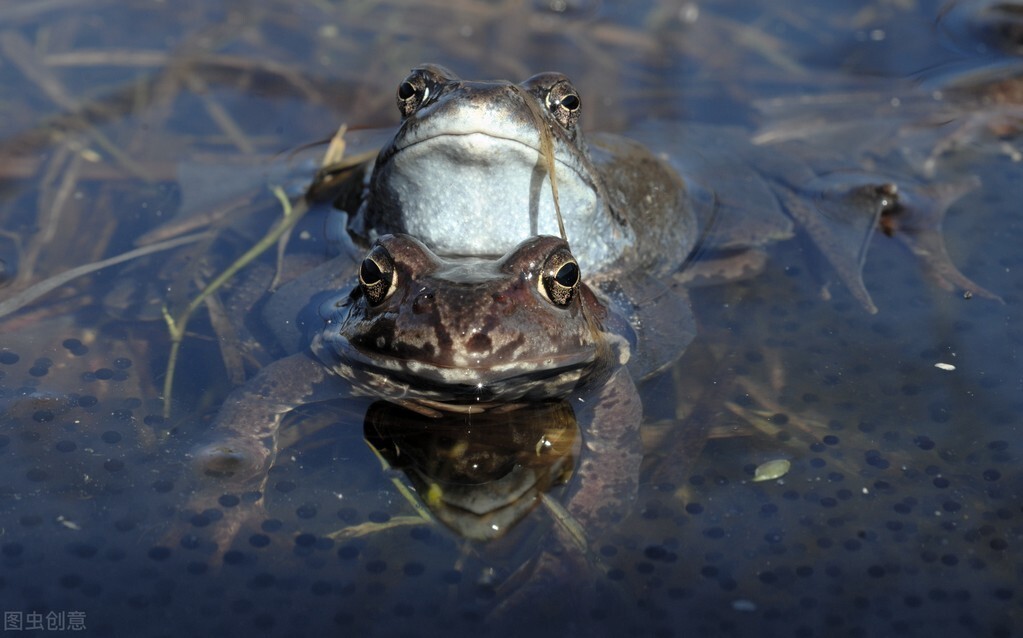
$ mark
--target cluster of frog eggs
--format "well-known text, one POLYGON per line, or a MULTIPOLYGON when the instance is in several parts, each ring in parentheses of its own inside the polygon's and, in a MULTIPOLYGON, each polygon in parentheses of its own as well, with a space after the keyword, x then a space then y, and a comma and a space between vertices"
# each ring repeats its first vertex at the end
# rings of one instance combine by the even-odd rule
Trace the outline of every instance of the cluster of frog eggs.
MULTIPOLYGON (((43 392, 52 360, 23 358, 8 350, 0 353, 0 399, 6 404, 0 439, 0 505, 7 532, 0 541, 0 593, 7 611, 85 611, 90 633, 114 636, 155 613, 165 620, 144 630, 151 635, 177 635, 186 630, 234 632, 242 627, 285 636, 340 629, 354 632, 415 624, 426 634, 461 626, 472 631, 488 625, 489 611, 500 602, 495 580, 487 583, 446 532, 419 525, 349 540, 333 540, 327 530, 367 523, 386 526, 398 507, 385 501, 342 506, 296 465, 285 463, 270 472, 267 496, 279 504, 266 519, 218 552, 208 541, 216 519, 255 495, 225 493, 214 510, 185 512, 181 463, 170 461, 181 452, 159 453, 141 440, 140 428, 159 429, 163 423, 139 398, 117 396, 117 385, 133 375, 131 361, 119 358, 100 368, 84 364, 88 348, 71 338, 62 345, 81 364, 81 392, 52 399, 43 392), (186 532, 169 536, 162 532, 173 522, 184 522, 186 532)), ((968 454, 954 452, 928 436, 873 430, 865 423, 851 430, 833 424, 832 431, 811 444, 782 482, 752 483, 753 464, 737 479, 706 470, 683 478, 684 484, 647 486, 635 526, 600 549, 601 590, 623 593, 628 609, 582 601, 584 612, 598 625, 620 614, 649 635, 913 635, 941 630, 942 635, 1010 636, 1023 603, 1010 553, 1023 531, 1015 491, 1021 481, 1012 445, 995 439, 968 454), (878 444, 865 450, 858 444, 865 436, 878 444), (682 486, 687 495, 683 502, 674 497, 682 486)), ((546 627, 527 626, 534 634, 564 630, 553 618, 546 627)))
POLYGON ((360 510, 325 495, 285 461, 271 471, 266 500, 281 504, 254 530, 248 530, 228 548, 217 548, 208 541, 219 517, 259 496, 251 493, 221 495, 216 508, 194 513, 183 508, 191 489, 187 465, 181 462, 188 444, 146 441, 167 424, 139 398, 118 396, 120 383, 131 379, 132 361, 122 358, 97 368, 84 363, 90 349, 75 339, 66 339, 60 356, 83 362, 76 372, 80 391, 59 395, 47 393, 47 379, 56 357, 28 359, 10 350, 0 351, 0 400, 5 405, 0 433, 0 506, 6 531, 0 541, 0 594, 5 611, 43 614, 82 611, 90 635, 121 635, 131 626, 133 635, 180 635, 189 632, 232 634, 240 626, 289 636, 327 629, 378 626, 441 609, 452 588, 473 591, 457 618, 477 624, 495 596, 493 588, 472 583, 457 566, 457 548, 451 539, 422 525, 399 528, 381 548, 379 538, 335 541, 324 532, 362 523, 386 526, 391 518, 386 502, 360 510), (155 613, 164 618, 158 625, 138 624, 155 613), (402 593, 388 593, 400 580, 402 593), (380 597, 388 597, 394 602, 381 605, 380 597))
MULTIPOLYGON (((978 451, 965 456, 923 435, 876 431, 865 423, 859 427, 884 442, 880 448, 846 450, 844 440, 858 441, 860 434, 830 434, 809 445, 808 452, 781 482, 752 483, 756 467, 750 464, 739 481, 711 472, 689 476, 684 487, 689 499, 684 505, 668 497, 680 488, 671 484, 656 485, 642 512, 645 538, 658 538, 656 542, 639 542, 627 551, 632 569, 614 569, 608 576, 628 583, 631 590, 649 592, 640 603, 650 624, 663 635, 852 636, 895 635, 961 635, 1012 636, 1023 611, 1023 596, 1011 549, 1023 532, 1017 492, 1020 476, 1008 441, 990 440, 978 451), (857 467, 854 475, 833 466, 851 463, 857 467)), ((622 547, 606 547, 607 555, 621 555, 622 547)))

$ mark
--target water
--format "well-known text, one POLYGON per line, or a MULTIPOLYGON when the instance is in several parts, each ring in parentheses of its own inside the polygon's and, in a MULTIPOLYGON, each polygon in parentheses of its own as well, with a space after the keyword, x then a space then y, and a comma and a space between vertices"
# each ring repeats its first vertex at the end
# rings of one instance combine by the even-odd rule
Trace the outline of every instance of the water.
MULTIPOLYGON (((119 4, 97 7, 73 3, 0 9, 3 101, 0 191, 4 261, 15 281, 0 291, 0 302, 29 283, 131 250, 134 240, 182 212, 228 211, 215 238, 106 268, 65 284, 0 322, 0 456, 0 602, 8 621, 46 633, 80 620, 89 635, 380 634, 575 634, 818 636, 903 635, 1011 636, 1021 631, 1021 572, 1013 553, 1021 538, 1019 451, 1021 395, 1019 168, 1012 138, 1019 118, 1010 83, 985 91, 988 75, 1011 78, 1017 67, 1014 29, 985 27, 997 3, 721 3, 629 5, 571 2, 560 12, 543 4, 465 2, 459 10, 402 3, 119 4), (284 449, 266 484, 265 510, 252 516, 230 546, 213 547, 218 517, 251 509, 252 493, 229 494, 208 512, 187 511, 192 481, 185 454, 206 429, 233 380, 278 355, 253 345, 225 359, 206 309, 196 312, 183 346, 169 419, 160 400, 170 342, 158 307, 180 311, 194 290, 252 243, 279 214, 273 197, 260 189, 266 166, 292 149, 330 136, 338 125, 389 126, 397 119, 392 94, 409 66, 437 61, 468 77, 520 78, 553 68, 572 76, 586 101, 588 129, 660 131, 667 151, 677 151, 672 124, 735 125, 780 159, 801 142, 830 170, 879 167, 922 182, 978 175, 983 183, 952 206, 943 224, 951 260, 971 279, 1002 297, 1004 304, 941 289, 898 242, 879 235, 872 241, 863 277, 879 313, 867 314, 804 236, 774 246, 762 276, 692 293, 701 333, 675 371, 643 385, 648 450, 635 514, 598 540, 595 555, 581 558, 566 548, 567 577, 524 587, 516 576, 552 531, 549 513, 539 507, 505 538, 488 544, 464 541, 441 525, 422 523, 393 480, 409 483, 401 472, 384 469, 365 441, 368 401, 304 409, 285 431, 284 449), (754 483, 755 467, 782 458, 792 466, 781 479, 754 483)), ((250 285, 223 297, 227 315, 238 315, 266 285, 269 260, 250 285)), ((319 258, 320 220, 308 218, 290 250, 319 258)), ((248 324, 222 342, 243 343, 248 324)))

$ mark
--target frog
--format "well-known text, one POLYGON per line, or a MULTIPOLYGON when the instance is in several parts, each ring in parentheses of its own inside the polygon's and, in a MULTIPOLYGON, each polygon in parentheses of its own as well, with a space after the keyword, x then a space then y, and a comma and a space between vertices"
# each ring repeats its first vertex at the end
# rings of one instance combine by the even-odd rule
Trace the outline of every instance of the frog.
MULTIPOLYGON (((336 259, 326 264, 330 277, 352 283, 309 301, 318 316, 306 347, 263 368, 252 380, 230 393, 210 429, 213 441, 202 443, 192 454, 200 474, 214 478, 213 488, 201 489, 189 507, 200 510, 214 505, 221 488, 258 489, 274 461, 281 417, 297 406, 328 400, 366 396, 391 402, 428 416, 509 411, 547 400, 563 399, 575 406, 577 419, 587 424, 585 450, 575 473, 580 476, 571 511, 582 522, 595 525, 613 510, 624 510, 635 495, 642 455, 639 433, 642 410, 627 364, 636 338, 629 321, 600 299, 583 280, 580 266, 564 240, 546 235, 526 239, 501 258, 439 257, 415 237, 400 234, 380 236, 350 278, 340 274, 349 262, 336 259)), ((221 539, 229 538, 240 520, 224 524, 221 539)))
POLYGON ((625 272, 642 270, 655 277, 677 270, 697 240, 697 221, 684 180, 670 165, 638 143, 614 134, 583 134, 578 121, 583 110, 580 93, 565 74, 542 72, 518 84, 507 81, 465 81, 443 66, 424 63, 400 83, 395 96, 402 123, 371 164, 366 164, 360 192, 339 194, 339 206, 351 213, 347 231, 364 242, 380 232, 411 233, 440 254, 499 255, 523 238, 539 234, 560 235, 569 240, 576 258, 593 282, 612 278, 625 272))

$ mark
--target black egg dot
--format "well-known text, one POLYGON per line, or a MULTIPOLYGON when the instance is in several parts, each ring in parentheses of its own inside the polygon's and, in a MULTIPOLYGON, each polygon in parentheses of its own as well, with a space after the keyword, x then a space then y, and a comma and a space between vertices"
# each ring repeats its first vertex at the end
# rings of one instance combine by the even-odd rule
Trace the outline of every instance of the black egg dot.
POLYGON ((77 445, 74 442, 66 440, 61 440, 54 445, 55 449, 61 452, 67 453, 72 452, 77 449, 77 445))
POLYGON ((873 565, 868 568, 867 572, 871 577, 876 578, 881 578, 885 576, 886 571, 884 567, 879 565, 873 565))
POLYGON ((316 517, 318 511, 316 506, 312 504, 304 504, 297 508, 295 513, 298 518, 305 519, 311 519, 316 517))
POLYGON ((244 553, 238 550, 228 550, 223 556, 223 563, 229 565, 239 565, 245 562, 246 557, 244 553))
POLYGON ((374 574, 380 574, 386 571, 387 565, 385 561, 377 559, 367 562, 365 568, 367 572, 374 574))
POLYGON ((20 360, 20 356, 15 353, 8 350, 0 351, 0 364, 8 365, 12 365, 16 363, 20 360))
POLYGON ((98 403, 98 399, 96 397, 89 395, 85 395, 78 398, 77 403, 78 406, 84 408, 90 408, 94 406, 98 403))
POLYGON ((699 503, 688 503, 685 507, 685 511, 690 514, 695 515, 702 513, 704 510, 703 506, 699 503))
POLYGON ((949 487, 950 483, 948 479, 940 476, 933 479, 932 484, 936 487, 942 489, 949 487))
POLYGON ((832 446, 837 445, 840 441, 839 437, 832 435, 827 435, 822 438, 822 442, 827 445, 832 446))
POLYGON ((725 533, 723 529, 719 527, 713 527, 705 530, 703 534, 709 538, 715 539, 719 539, 725 537, 725 533))
POLYGON ((295 545, 299 547, 313 547, 316 543, 317 539, 315 535, 310 533, 303 533, 296 536, 294 540, 295 545))
POLYGON ((36 366, 31 367, 28 372, 32 376, 37 378, 45 376, 48 372, 49 368, 44 366, 34 365, 36 366))
POLYGON ((116 431, 110 430, 105 432, 101 435, 101 439, 106 443, 111 444, 115 444, 121 441, 122 435, 116 431))
POLYGON ((130 368, 133 364, 131 360, 127 358, 116 358, 113 363, 114 367, 120 369, 126 369, 130 368))
POLYGON ((78 339, 74 338, 69 338, 62 341, 62 346, 66 349, 73 350, 82 346, 82 342, 78 339))
POLYGON ((368 521, 375 523, 384 523, 389 522, 391 518, 389 514, 385 512, 381 511, 372 511, 368 516, 368 521))
POLYGON ((425 571, 425 566, 420 563, 414 562, 409 562, 404 565, 402 569, 404 575, 412 577, 422 575, 425 571))
POLYGON ((1008 544, 1006 540, 997 538, 990 540, 989 546, 994 550, 999 551, 1003 551, 1008 548, 1008 544))
POLYGON ((108 380, 112 379, 114 375, 114 371, 108 368, 99 368, 93 372, 96 379, 101 380, 108 380))
POLYGON ((1009 445, 1007 441, 1000 440, 989 442, 988 449, 994 451, 1004 451, 1008 449, 1009 445))
POLYGON ((39 423, 43 423, 52 421, 55 417, 54 413, 49 410, 38 410, 33 413, 32 417, 33 421, 39 423))
POLYGON ((339 548, 337 553, 338 557, 344 560, 350 560, 354 559, 358 556, 360 552, 358 548, 352 545, 346 545, 339 548))
POLYGON ((267 535, 263 534, 253 534, 248 541, 250 545, 256 548, 263 548, 267 546, 271 543, 271 539, 267 535))
POLYGON ((410 529, 409 534, 410 537, 415 540, 424 541, 429 540, 432 536, 430 529, 425 526, 415 526, 410 529))
POLYGON ((944 565, 949 566, 954 566, 958 564, 959 560, 955 555, 950 554, 946 554, 941 557, 941 561, 944 565))
POLYGON ((225 508, 229 508, 234 507, 240 504, 241 500, 237 495, 233 494, 223 494, 218 499, 218 504, 225 508))
POLYGON ((1001 477, 1000 472, 994 469, 988 469, 983 472, 982 476, 985 481, 991 481, 989 482, 998 481, 1001 477))

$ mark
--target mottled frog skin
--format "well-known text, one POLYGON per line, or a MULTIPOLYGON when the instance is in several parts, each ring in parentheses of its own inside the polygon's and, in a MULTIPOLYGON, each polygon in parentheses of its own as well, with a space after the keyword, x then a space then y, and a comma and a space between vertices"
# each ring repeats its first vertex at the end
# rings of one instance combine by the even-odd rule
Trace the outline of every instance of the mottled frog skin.
POLYGON ((586 454, 579 471, 592 485, 580 487, 579 516, 590 521, 602 509, 627 502, 634 492, 641 455, 639 437, 641 409, 626 364, 634 338, 628 322, 599 301, 583 281, 578 264, 563 239, 543 236, 525 240, 501 259, 440 258, 413 237, 381 236, 351 279, 357 283, 322 300, 318 307, 320 319, 308 349, 269 365, 226 399, 213 428, 214 441, 201 447, 196 454, 202 473, 230 477, 237 483, 259 482, 274 461, 280 418, 295 407, 313 402, 362 395, 386 399, 426 414, 513 409, 524 402, 573 397, 584 398, 578 409, 580 421, 587 423, 586 454))

